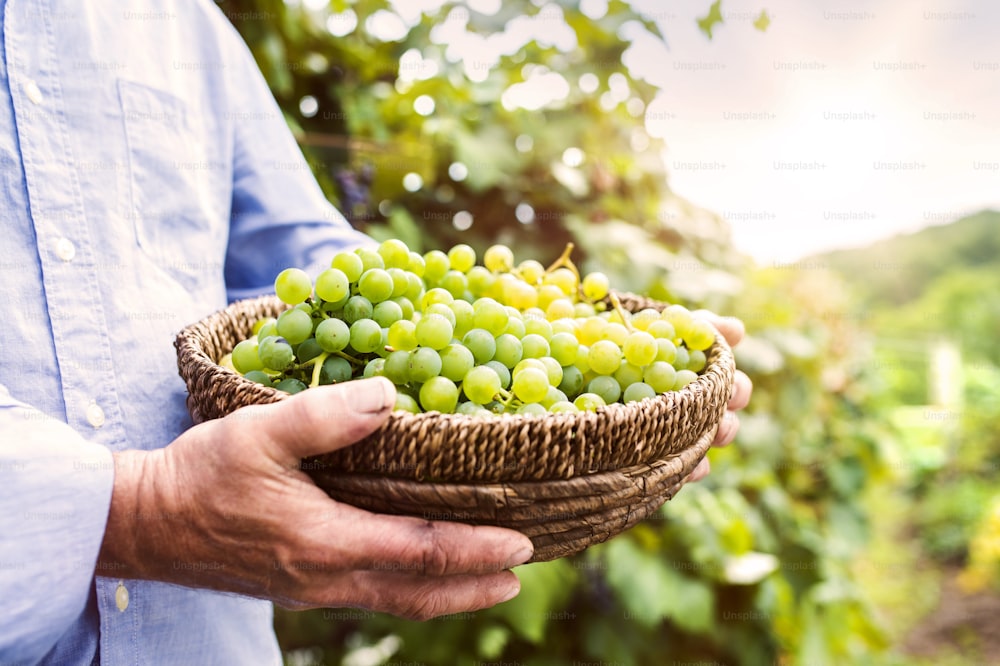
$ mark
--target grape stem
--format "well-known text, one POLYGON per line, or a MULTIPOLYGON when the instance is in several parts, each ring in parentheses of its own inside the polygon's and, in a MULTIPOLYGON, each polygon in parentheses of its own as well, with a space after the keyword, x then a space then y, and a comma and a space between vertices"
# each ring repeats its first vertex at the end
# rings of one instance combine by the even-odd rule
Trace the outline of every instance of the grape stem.
POLYGON ((631 324, 629 316, 622 306, 617 296, 614 292, 609 292, 609 299, 611 302, 614 309, 622 320, 623 324, 630 333, 635 332, 635 327, 631 324))
POLYGON ((330 354, 324 351, 321 354, 311 361, 314 365, 311 380, 308 388, 314 388, 319 386, 320 378, 323 365, 330 354))
POLYGON ((572 261, 570 256, 575 246, 573 242, 568 242, 563 252, 545 271, 546 275, 561 267, 565 267, 575 274, 578 284, 580 280, 580 275, 578 269, 572 261))

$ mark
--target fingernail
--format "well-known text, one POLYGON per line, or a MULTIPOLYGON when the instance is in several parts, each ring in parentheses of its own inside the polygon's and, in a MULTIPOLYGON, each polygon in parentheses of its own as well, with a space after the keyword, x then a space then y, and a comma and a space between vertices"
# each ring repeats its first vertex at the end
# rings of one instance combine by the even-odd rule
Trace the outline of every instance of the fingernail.
POLYGON ((533 547, 526 547, 516 552, 513 556, 508 559, 506 567, 508 569, 517 565, 526 563, 533 555, 533 547))
POLYGON ((373 414, 381 412, 393 404, 395 399, 392 393, 394 389, 390 382, 382 378, 372 378, 372 379, 354 382, 348 387, 352 392, 352 401, 357 412, 373 414))
POLYGON ((518 584, 512 586, 503 594, 498 603, 502 603, 508 601, 512 599, 518 595, 520 591, 520 585, 518 584))

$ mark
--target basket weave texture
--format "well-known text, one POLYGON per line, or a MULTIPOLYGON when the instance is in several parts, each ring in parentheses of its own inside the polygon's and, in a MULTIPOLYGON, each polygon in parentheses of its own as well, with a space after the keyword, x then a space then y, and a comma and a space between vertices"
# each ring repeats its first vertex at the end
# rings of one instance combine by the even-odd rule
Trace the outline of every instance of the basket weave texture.
MULTIPOLYGON (((708 451, 731 394, 734 375, 733 352, 719 335, 707 355, 708 365, 699 378, 683 389, 638 402, 610 405, 595 412, 485 418, 454 414, 393 412, 384 426, 355 445, 303 461, 303 468, 332 498, 374 511, 515 528, 530 537, 536 546, 533 561, 544 561, 572 554, 623 531, 649 515, 678 491, 686 478, 708 451)), ((262 297, 236 303, 182 330, 175 341, 179 371, 189 390, 187 405, 195 422, 222 417, 243 406, 275 402, 289 395, 250 381, 216 362, 251 333, 253 324, 262 317, 275 316, 287 307, 275 297, 262 297)), ((619 294, 623 307, 634 312, 646 307, 662 308, 664 304, 631 294, 619 294)))

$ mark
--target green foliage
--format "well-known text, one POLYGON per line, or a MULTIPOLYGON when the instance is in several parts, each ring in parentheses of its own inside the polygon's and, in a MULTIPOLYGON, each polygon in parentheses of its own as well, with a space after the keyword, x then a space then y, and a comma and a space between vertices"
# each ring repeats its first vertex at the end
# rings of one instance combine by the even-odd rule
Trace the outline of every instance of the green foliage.
MULTIPOLYGON (((398 39, 380 40, 366 29, 368 18, 393 4, 377 0, 332 3, 332 9, 312 10, 284 0, 223 0, 220 4, 248 41, 326 191, 357 224, 376 238, 395 236, 423 250, 466 242, 480 251, 496 241, 512 246, 520 259, 553 260, 571 240, 584 270, 601 269, 621 288, 742 316, 750 332, 737 357, 757 385, 738 445, 711 453, 714 472, 626 534, 571 559, 519 568, 523 591, 517 599, 494 609, 419 624, 367 613, 357 620, 329 611, 275 616, 284 648, 307 648, 330 664, 366 645, 396 646, 386 636, 400 640, 392 659, 438 664, 499 660, 539 665, 599 661, 635 664, 700 661, 753 665, 769 663, 847 663, 884 643, 849 565, 867 539, 867 520, 858 497, 885 472, 881 423, 864 408, 871 395, 871 359, 838 281, 825 272, 755 269, 732 248, 725 222, 670 192, 662 157, 663 143, 645 132, 643 112, 659 91, 621 65, 628 25, 661 38, 655 25, 624 2, 612 0, 602 18, 587 19, 573 0, 538 7, 528 2, 505 3, 494 17, 463 9, 452 0, 417 18, 398 39), (524 16, 547 21, 545 33, 492 60, 455 59, 439 30, 465 24, 459 39, 485 38, 524 16), (540 74, 562 76, 567 94, 539 108, 521 108, 503 96, 514 86, 540 74), (358 202, 335 183, 345 169, 355 176, 374 166, 370 197, 358 202), (333 38, 326 26, 340 32, 345 10, 356 14, 358 28, 333 38), (569 47, 545 40, 567 28, 576 42, 569 47), (299 104, 307 95, 317 101, 317 114, 305 116, 299 104), (458 212, 471 214, 471 227, 455 227, 458 212), (403 188, 406 174, 421 186, 403 188)), ((706 33, 722 19, 718 1, 708 9, 706 33)))

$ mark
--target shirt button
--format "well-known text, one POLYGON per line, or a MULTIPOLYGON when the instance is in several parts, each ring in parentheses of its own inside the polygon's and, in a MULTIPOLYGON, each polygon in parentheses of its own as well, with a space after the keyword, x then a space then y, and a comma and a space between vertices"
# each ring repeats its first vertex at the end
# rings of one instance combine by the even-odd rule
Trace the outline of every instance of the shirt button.
POLYGON ((86 418, 89 424, 96 429, 101 427, 105 422, 105 415, 101 407, 94 402, 93 402, 86 408, 86 418))
POLYGON ((43 96, 40 89, 34 80, 28 80, 24 86, 24 90, 27 97, 33 104, 38 105, 43 101, 43 96))
POLYGON ((56 243, 55 248, 55 252, 60 259, 65 262, 69 262, 73 260, 76 252, 75 245, 68 238, 60 238, 56 243))
POLYGON ((115 599, 116 605, 119 611, 123 612, 128 608, 129 602, 129 594, 127 588, 124 586, 123 581, 119 581, 115 594, 115 599))

